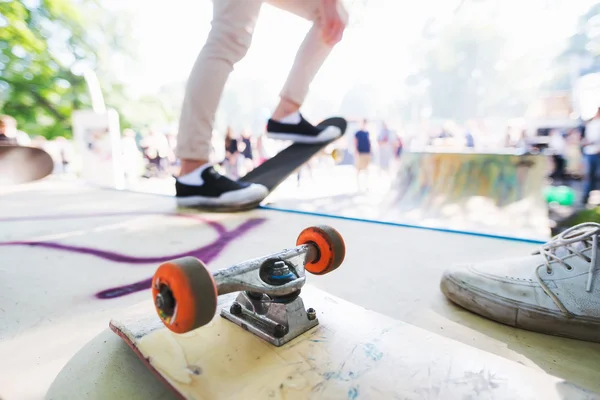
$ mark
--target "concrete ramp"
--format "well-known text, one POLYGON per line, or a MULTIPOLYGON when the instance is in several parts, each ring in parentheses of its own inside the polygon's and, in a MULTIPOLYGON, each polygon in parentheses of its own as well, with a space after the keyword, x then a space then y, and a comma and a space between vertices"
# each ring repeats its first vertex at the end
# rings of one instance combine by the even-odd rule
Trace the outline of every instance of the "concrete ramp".
MULTIPOLYGON (((338 229, 345 239, 347 251, 344 265, 332 274, 310 277, 310 284, 344 300, 419 328, 421 348, 427 358, 431 353, 455 366, 474 361, 473 354, 486 365, 479 372, 454 381, 483 392, 475 398, 493 398, 488 387, 503 387, 514 372, 488 374, 492 365, 511 365, 498 358, 512 362, 516 369, 529 368, 545 382, 553 381, 553 392, 564 394, 565 387, 575 385, 600 393, 598 367, 600 344, 555 337, 509 327, 472 314, 450 303, 438 289, 443 270, 452 265, 528 254, 538 248, 538 244, 424 230, 260 209, 237 214, 204 214, 178 209, 172 197, 101 189, 75 182, 49 179, 0 189, 0 399, 41 399, 56 379, 64 384, 54 387, 67 390, 46 399, 110 399, 167 398, 151 376, 142 380, 144 370, 139 361, 124 363, 130 351, 114 334, 104 335, 110 321, 127 307, 150 299, 150 279, 160 262, 191 254, 203 260, 213 271, 294 245, 299 230, 314 224, 328 224, 338 229), (432 343, 443 340, 449 345, 447 352, 432 353, 432 343), (71 358, 81 349, 79 363, 70 363, 71 358), (453 362, 449 355, 460 353, 453 362)), ((429 367, 413 371, 429 383, 415 392, 414 399, 430 392, 434 398, 451 398, 438 393, 429 367)), ((404 361, 395 365, 414 369, 416 364, 404 361)), ((530 398, 521 396, 510 396, 508 392, 502 398, 530 398)), ((396 350, 396 357, 403 356, 402 350, 396 350)), ((576 398, 565 394, 562 398, 576 398)))
POLYGON ((545 239, 549 237, 550 231, 547 205, 542 194, 549 166, 547 157, 539 155, 485 154, 443 153, 406 153, 402 155, 398 171, 390 192, 382 202, 381 206, 387 211, 386 215, 389 219, 436 227, 545 239))
POLYGON ((548 157, 540 155, 488 154, 428 152, 404 152, 390 175, 381 174, 375 162, 368 174, 369 190, 358 189, 354 166, 325 167, 310 174, 306 172, 299 186, 292 182, 272 195, 269 200, 272 207, 366 219, 447 230, 458 230, 490 235, 516 237, 538 241, 546 241, 551 235, 547 204, 543 196, 546 177, 550 167, 548 157))

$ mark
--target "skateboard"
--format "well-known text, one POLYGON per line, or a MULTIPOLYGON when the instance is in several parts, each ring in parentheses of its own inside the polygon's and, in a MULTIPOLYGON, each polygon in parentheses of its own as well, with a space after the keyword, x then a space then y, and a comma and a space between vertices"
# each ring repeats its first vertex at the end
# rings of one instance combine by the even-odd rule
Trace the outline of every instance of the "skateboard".
MULTIPOLYGON (((317 127, 337 126, 341 131, 340 137, 325 142, 312 144, 300 143, 293 143, 242 177, 238 179, 238 182, 261 184, 267 188, 269 194, 291 175, 314 156, 329 145, 343 136, 347 128, 347 122, 344 118, 338 117, 333 117, 322 121, 317 127)), ((218 206, 214 207, 198 206, 191 206, 187 207, 195 210, 208 212, 225 213, 241 212, 251 210, 257 208, 264 199, 264 198, 255 202, 247 204, 243 206, 218 206)), ((335 160, 341 157, 340 150, 332 152, 332 156, 335 160)))
POLYGON ((341 130, 341 135, 337 138, 326 142, 313 144, 295 143, 292 144, 239 179, 240 182, 247 182, 261 184, 269 189, 270 193, 287 178, 320 151, 330 144, 343 136, 347 128, 347 122, 344 118, 338 117, 334 117, 324 120, 316 126, 320 127, 335 126, 341 130))
POLYGON ((152 298, 127 310, 123 315, 110 321, 110 329, 122 338, 149 370, 178 397, 184 399, 340 399, 435 398, 454 399, 475 398, 498 399, 522 399, 597 398, 580 388, 536 370, 434 334, 363 308, 306 284, 308 275, 322 276, 342 268, 346 251, 344 239, 334 228, 327 226, 310 226, 300 232, 294 247, 248 261, 211 273, 200 260, 190 257, 179 258, 160 265, 153 276, 151 290, 152 298))
POLYGON ((51 174, 54 168, 54 162, 50 155, 44 150, 39 148, 16 145, 10 145, 0 144, 0 186, 13 185, 20 184, 42 179, 51 174))

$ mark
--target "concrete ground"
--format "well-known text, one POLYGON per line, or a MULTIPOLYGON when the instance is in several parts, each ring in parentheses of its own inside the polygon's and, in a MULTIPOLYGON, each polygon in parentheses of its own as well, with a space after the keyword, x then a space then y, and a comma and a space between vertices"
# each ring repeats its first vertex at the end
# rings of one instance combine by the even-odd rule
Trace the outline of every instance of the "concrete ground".
MULTIPOLYGON (((265 201, 272 207, 338 215, 355 218, 363 218, 446 229, 471 231, 495 235, 520 237, 535 240, 548 240, 551 235, 550 222, 547 211, 537 203, 543 202, 541 192, 538 199, 530 192, 523 200, 501 207, 497 206, 495 200, 482 197, 473 197, 461 203, 450 202, 446 204, 440 199, 428 199, 434 203, 442 201, 439 206, 429 207, 421 207, 416 204, 398 204, 396 187, 403 186, 395 180, 394 166, 387 172, 382 171, 374 164, 358 179, 353 165, 333 165, 330 159, 322 158, 314 160, 311 167, 303 167, 300 171, 300 179, 295 174, 281 184, 265 201), (437 209, 433 214, 431 208, 437 209)), ((170 178, 140 179, 132 188, 136 191, 174 195, 174 180, 170 178)))
POLYGON ((0 196, 0 384, 0 399, 41 399, 55 377, 77 351, 106 328, 111 317, 125 307, 148 298, 147 281, 161 261, 190 251, 206 261, 212 270, 291 246, 300 230, 309 225, 327 223, 339 230, 345 238, 347 246, 346 263, 335 274, 310 278, 310 283, 348 301, 560 378, 600 393, 600 344, 561 338, 515 329, 481 318, 449 303, 439 290, 439 280, 444 269, 451 264, 527 254, 536 248, 534 244, 365 223, 263 210, 233 215, 177 216, 171 197, 103 191, 70 183, 47 181, 4 191, 0 196))

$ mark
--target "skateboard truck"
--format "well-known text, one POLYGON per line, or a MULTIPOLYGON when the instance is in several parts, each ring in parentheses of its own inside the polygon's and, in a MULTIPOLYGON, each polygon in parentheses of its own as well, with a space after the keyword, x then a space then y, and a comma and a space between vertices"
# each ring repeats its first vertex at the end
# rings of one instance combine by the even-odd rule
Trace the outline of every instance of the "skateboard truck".
POLYGON ((280 346, 317 325, 316 311, 311 308, 306 309, 300 294, 306 279, 306 271, 316 275, 322 275, 331 272, 340 266, 345 256, 345 244, 339 233, 329 226, 313 226, 303 230, 297 238, 296 247, 254 259, 211 273, 201 261, 192 257, 185 257, 167 262, 158 267, 152 281, 152 291, 156 310, 163 323, 171 330, 177 333, 185 333, 207 324, 212 320, 216 312, 218 295, 239 292, 235 300, 225 305, 220 312, 221 316, 276 346, 280 346))

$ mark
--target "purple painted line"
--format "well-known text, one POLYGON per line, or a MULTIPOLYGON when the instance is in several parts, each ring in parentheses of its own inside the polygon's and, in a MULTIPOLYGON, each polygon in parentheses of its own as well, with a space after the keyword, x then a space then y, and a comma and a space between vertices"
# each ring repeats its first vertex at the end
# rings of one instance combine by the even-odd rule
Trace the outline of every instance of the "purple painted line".
POLYGON ((153 215, 175 215, 178 213, 168 213, 156 211, 130 211, 132 212, 108 213, 100 213, 64 214, 54 214, 33 216, 9 217, 0 217, 0 222, 14 222, 29 221, 52 220, 77 219, 82 219, 98 217, 109 217, 153 215))
MULTIPOLYGON (((192 256, 208 263, 218 256, 225 247, 234 240, 240 237, 262 223, 267 219, 261 218, 255 218, 246 221, 230 232, 221 224, 194 214, 157 212, 151 211, 142 211, 140 212, 108 213, 88 214, 49 215, 7 218, 0 218, 0 221, 22 221, 68 219, 103 217, 112 217, 146 215, 165 215, 192 219, 200 221, 210 226, 218 232, 218 238, 209 244, 193 250, 168 256, 139 257, 81 246, 70 245, 49 241, 22 241, 0 242, 0 246, 18 246, 41 247, 56 250, 89 255, 117 263, 140 264, 158 263, 186 256, 192 256)), ((126 285, 108 289, 99 292, 94 296, 100 299, 111 299, 151 288, 151 277, 141 281, 126 285)))
POLYGON ((12 217, 0 217, 0 222, 16 222, 33 221, 54 220, 77 219, 99 218, 112 217, 122 217, 137 216, 156 215, 173 216, 177 217, 193 219, 201 221, 213 227, 219 234, 226 234, 226 229, 220 224, 195 214, 178 213, 155 211, 130 211, 132 212, 108 213, 92 213, 70 214, 55 214, 34 216, 12 217))
MULTIPOLYGON (((181 257, 188 256, 192 256, 198 258, 207 264, 217 257, 227 244, 251 230, 265 221, 265 219, 251 219, 242 224, 234 230, 228 232, 224 235, 220 236, 217 240, 210 244, 199 249, 184 253, 168 257, 164 257, 160 260, 156 260, 156 262, 162 262, 181 257)), ((151 288, 151 278, 130 284, 108 289, 97 293, 96 297, 100 299, 109 299, 119 297, 139 291, 151 288)))
POLYGON ((116 298, 131 294, 137 292, 146 290, 151 288, 151 284, 152 278, 148 278, 138 282, 109 289, 96 293, 95 297, 104 300, 116 298))

